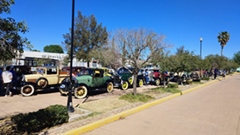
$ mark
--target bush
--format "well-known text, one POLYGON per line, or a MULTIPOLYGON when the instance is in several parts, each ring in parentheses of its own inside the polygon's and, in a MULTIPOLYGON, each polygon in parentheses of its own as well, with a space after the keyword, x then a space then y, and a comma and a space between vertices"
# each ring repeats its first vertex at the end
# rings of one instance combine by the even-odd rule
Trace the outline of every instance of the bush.
POLYGON ((138 93, 135 95, 131 93, 127 93, 129 94, 122 95, 119 99, 128 101, 129 102, 147 102, 152 99, 155 99, 149 95, 140 94, 138 93))
POLYGON ((16 124, 17 131, 22 132, 32 133, 33 132, 38 132, 46 128, 49 128, 58 125, 68 122, 69 117, 67 108, 65 107, 67 106, 57 105, 53 105, 43 109, 41 109, 36 112, 32 112, 25 114, 19 113, 21 114, 16 115, 11 117, 11 121, 16 124))

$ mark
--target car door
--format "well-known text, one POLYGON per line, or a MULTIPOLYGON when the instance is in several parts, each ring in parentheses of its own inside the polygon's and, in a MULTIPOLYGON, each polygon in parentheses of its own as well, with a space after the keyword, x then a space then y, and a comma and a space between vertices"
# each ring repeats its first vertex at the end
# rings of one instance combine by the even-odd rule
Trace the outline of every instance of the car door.
POLYGON ((103 73, 104 71, 99 69, 95 69, 97 70, 94 70, 93 79, 92 77, 93 81, 92 82, 93 86, 91 87, 103 87, 105 83, 105 78, 104 80, 103 73))
POLYGON ((48 81, 49 86, 50 85, 54 85, 58 84, 58 78, 59 80, 58 75, 57 68, 53 67, 54 68, 47 68, 47 72, 45 77, 48 81))

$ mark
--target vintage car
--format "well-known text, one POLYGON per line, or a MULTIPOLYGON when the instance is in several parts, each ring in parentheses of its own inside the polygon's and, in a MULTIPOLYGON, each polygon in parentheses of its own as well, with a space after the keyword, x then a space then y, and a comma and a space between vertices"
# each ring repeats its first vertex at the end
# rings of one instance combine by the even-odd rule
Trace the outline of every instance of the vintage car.
POLYGON ((20 92, 23 96, 29 96, 33 95, 35 91, 40 89, 43 90, 46 88, 53 87, 58 87, 64 78, 68 77, 70 75, 65 71, 61 71, 58 67, 52 66, 48 66, 50 67, 31 67, 31 74, 24 75, 22 78, 20 92))
POLYGON ((70 79, 69 77, 64 79, 61 83, 59 90, 62 96, 68 94, 69 86, 70 86, 75 97, 75 98, 79 99, 80 98, 85 98, 88 94, 89 92, 93 91, 102 90, 102 89, 107 91, 108 92, 112 92, 113 90, 113 79, 111 76, 105 75, 104 76, 104 71, 103 69, 93 68, 86 68, 80 71, 82 76, 80 76, 72 77, 73 81, 71 81, 72 83, 72 87, 70 84, 70 79))
POLYGON ((193 81, 192 80, 192 79, 190 75, 188 74, 190 73, 185 72, 181 72, 177 74, 178 73, 174 73, 172 71, 170 74, 170 81, 173 82, 180 84, 185 84, 183 83, 187 84, 193 81))
POLYGON ((158 86, 159 84, 160 86, 161 80, 161 76, 160 69, 148 69, 149 75, 149 79, 150 83, 149 81, 150 84, 154 84, 158 86))
MULTIPOLYGON (((129 86, 133 86, 134 78, 133 73, 132 75, 132 71, 135 69, 131 67, 128 68, 124 67, 120 67, 122 68, 119 68, 117 72, 119 76, 120 76, 122 81, 121 85, 121 89, 125 90, 128 89, 129 86)), ((142 87, 144 84, 144 80, 145 80, 142 71, 141 73, 141 69, 138 73, 136 80, 137 78, 137 86, 142 87)))

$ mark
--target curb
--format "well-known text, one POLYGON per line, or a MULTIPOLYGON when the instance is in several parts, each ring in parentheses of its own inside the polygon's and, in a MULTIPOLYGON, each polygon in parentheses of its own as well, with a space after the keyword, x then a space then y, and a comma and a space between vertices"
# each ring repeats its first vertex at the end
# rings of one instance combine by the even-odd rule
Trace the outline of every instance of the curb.
MULTIPOLYGON (((61 135, 79 135, 90 131, 95 129, 112 122, 123 119, 128 116, 132 115, 133 114, 141 111, 148 108, 161 103, 169 100, 182 95, 185 94, 186 94, 200 88, 208 85, 220 81, 217 79, 211 81, 189 89, 181 92, 182 93, 177 93, 160 99, 158 100, 153 101, 137 107, 133 108, 129 110, 124 111, 115 115, 111 116, 101 120, 99 120, 90 124, 74 129, 64 133, 61 135)), ((227 77, 229 77, 228 75, 227 77)))

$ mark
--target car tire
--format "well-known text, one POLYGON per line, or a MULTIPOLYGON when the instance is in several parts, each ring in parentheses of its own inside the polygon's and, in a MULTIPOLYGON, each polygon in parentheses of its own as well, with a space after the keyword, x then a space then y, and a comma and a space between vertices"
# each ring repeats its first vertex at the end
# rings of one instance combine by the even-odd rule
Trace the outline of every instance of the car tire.
POLYGON ((78 99, 85 98, 87 96, 88 92, 88 90, 86 86, 82 85, 77 87, 74 89, 74 97, 78 99))
POLYGON ((64 91, 63 89, 59 88, 59 93, 60 91, 61 96, 67 96, 68 92, 64 91))
POLYGON ((121 85, 121 89, 123 90, 127 90, 129 86, 129 83, 127 81, 123 81, 121 85))
POLYGON ((34 86, 29 84, 27 85, 23 85, 25 86, 21 87, 20 93, 24 96, 26 97, 31 96, 34 94, 35 90, 34 86))
POLYGON ((42 88, 42 89, 47 87, 48 86, 48 82, 47 79, 43 78, 39 78, 41 79, 38 79, 37 83, 36 83, 38 87, 42 88))
POLYGON ((155 85, 158 86, 159 86, 161 82, 160 79, 156 79, 155 81, 155 85))
POLYGON ((139 87, 141 87, 145 84, 144 83, 143 79, 139 79, 138 84, 139 87))
POLYGON ((107 87, 107 92, 109 93, 113 91, 114 87, 113 83, 112 82, 108 82, 107 87))
POLYGON ((68 77, 66 78, 64 78, 60 84, 59 89, 59 93, 60 91, 61 96, 67 96, 68 94, 68 89, 67 91, 65 87, 66 87, 66 81, 67 82, 71 79, 68 77), (65 85, 65 86, 64 88, 61 88, 61 85, 65 85))

